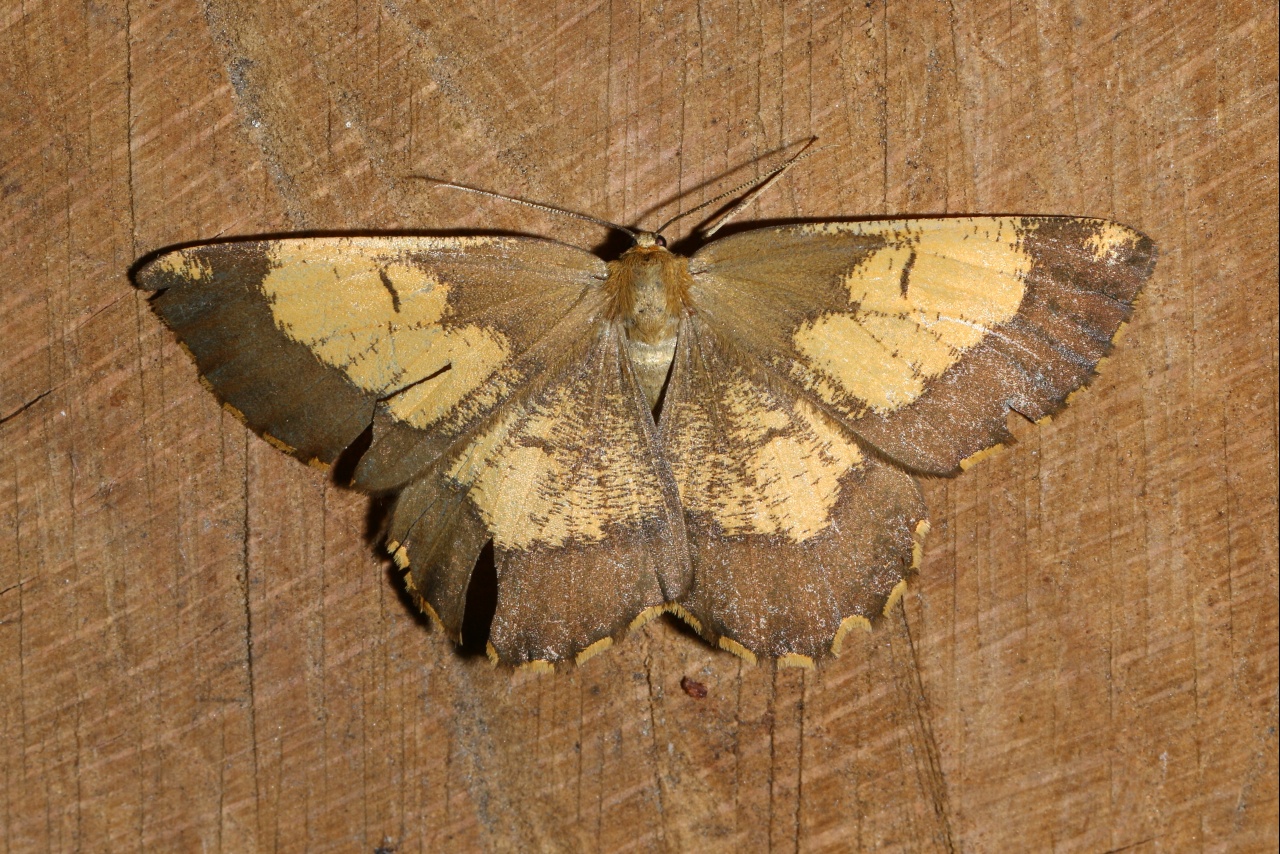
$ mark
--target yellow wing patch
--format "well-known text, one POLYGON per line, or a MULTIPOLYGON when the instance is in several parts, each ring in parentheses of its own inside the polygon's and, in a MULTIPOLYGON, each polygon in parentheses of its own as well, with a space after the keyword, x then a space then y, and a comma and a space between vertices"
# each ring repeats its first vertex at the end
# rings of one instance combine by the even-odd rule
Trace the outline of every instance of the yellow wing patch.
MULTIPOLYGON (((337 251, 322 253, 302 240, 275 243, 268 254, 269 271, 261 284, 277 326, 287 337, 308 347, 320 361, 339 369, 360 389, 381 394, 401 387, 406 389, 388 401, 392 414, 420 429, 430 427, 510 358, 509 342, 493 329, 466 325, 448 330, 441 325, 448 315, 450 287, 424 268, 403 262, 403 254, 385 240, 363 241, 359 238, 341 242, 337 251)), ((464 242, 483 246, 482 238, 464 242)))
POLYGON ((167 254, 157 259, 156 266, 162 273, 195 283, 207 282, 213 276, 213 271, 207 260, 193 252, 176 251, 167 254))
POLYGON ((524 549, 536 543, 557 548, 572 540, 595 543, 604 539, 609 523, 653 518, 664 511, 660 492, 635 488, 653 477, 633 446, 634 425, 629 419, 631 408, 618 385, 602 385, 591 392, 591 407, 585 410, 582 401, 591 378, 584 376, 551 390, 540 399, 507 406, 498 418, 445 466, 445 477, 467 491, 499 548, 524 549), (601 441, 610 435, 625 441, 601 441))
POLYGON ((440 367, 429 369, 426 379, 411 386, 387 400, 389 411, 398 418, 420 429, 427 429, 442 420, 467 395, 493 378, 510 357, 508 342, 493 330, 475 326, 469 326, 442 333, 432 353, 440 367))
POLYGON ((769 400, 761 396, 758 386, 741 376, 724 389, 723 408, 714 413, 724 420, 718 425, 710 423, 712 409, 689 409, 691 420, 684 428, 688 433, 705 436, 699 454, 685 457, 686 465, 677 464, 676 480, 687 511, 708 513, 728 535, 747 534, 779 535, 801 543, 828 528, 831 511, 840 496, 840 478, 863 460, 859 448, 806 401, 769 400), (741 471, 741 478, 725 478, 724 472, 741 471), (729 432, 719 440, 715 437, 723 431, 729 432))
POLYGON ((1085 242, 1085 247, 1097 261, 1108 261, 1133 247, 1141 239, 1139 234, 1132 229, 1112 221, 1099 221, 1096 230, 1085 242))
POLYGON ((796 350, 820 374, 815 390, 829 403, 837 398, 833 384, 877 411, 890 412, 914 402, 924 391, 925 381, 941 375, 997 326, 1013 317, 1021 304, 1032 259, 1020 247, 1013 221, 979 220, 971 232, 935 231, 904 224, 887 245, 871 252, 845 278, 851 312, 828 314, 801 325, 792 336, 796 350))

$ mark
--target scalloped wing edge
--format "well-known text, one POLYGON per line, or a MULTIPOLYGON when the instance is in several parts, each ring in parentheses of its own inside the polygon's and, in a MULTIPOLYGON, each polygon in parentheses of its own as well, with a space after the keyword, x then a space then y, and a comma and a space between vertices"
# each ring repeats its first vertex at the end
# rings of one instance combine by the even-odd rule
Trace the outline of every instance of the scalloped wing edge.
MULTIPOLYGON (((896 606, 907 590, 911 576, 919 570, 923 557, 924 541, 931 528, 929 519, 920 519, 913 532, 912 562, 905 576, 897 582, 887 595, 878 613, 870 615, 855 614, 844 617, 828 645, 829 655, 816 659, 808 655, 789 653, 774 658, 758 654, 732 638, 708 632, 700 621, 678 603, 670 602, 649 607, 634 617, 623 630, 613 635, 602 636, 575 653, 573 657, 557 661, 538 659, 522 662, 504 662, 491 643, 486 643, 486 654, 491 664, 529 673, 548 673, 581 666, 663 614, 669 614, 685 623, 703 639, 716 648, 732 654, 746 663, 760 665, 772 661, 777 668, 815 669, 820 661, 840 657, 845 639, 855 628, 868 632, 896 606)), ((432 606, 413 586, 406 548, 395 541, 388 541, 384 546, 397 567, 404 572, 404 583, 412 600, 437 628, 455 643, 461 643, 461 636, 447 629, 432 606)))

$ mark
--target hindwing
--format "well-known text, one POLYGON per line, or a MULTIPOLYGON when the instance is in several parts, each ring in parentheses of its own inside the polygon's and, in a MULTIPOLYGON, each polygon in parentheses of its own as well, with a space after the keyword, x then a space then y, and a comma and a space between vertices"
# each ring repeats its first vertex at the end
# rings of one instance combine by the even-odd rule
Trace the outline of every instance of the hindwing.
POLYGON ((764 367, 694 315, 683 324, 662 417, 661 436, 679 491, 689 543, 693 583, 679 602, 681 613, 707 638, 748 658, 763 655, 804 664, 832 649, 841 628, 880 614, 892 592, 913 567, 926 510, 913 477, 885 460, 784 376, 764 367))
POLYGON ((498 583, 497 606, 490 634, 492 652, 506 662, 558 662, 610 643, 642 613, 654 614, 687 587, 688 573, 679 503, 646 404, 624 351, 621 330, 614 324, 601 323, 581 343, 572 346, 533 383, 456 442, 427 472, 412 481, 398 499, 389 533, 397 561, 411 569, 412 587, 452 634, 459 636, 472 569, 486 540, 493 540, 498 583))

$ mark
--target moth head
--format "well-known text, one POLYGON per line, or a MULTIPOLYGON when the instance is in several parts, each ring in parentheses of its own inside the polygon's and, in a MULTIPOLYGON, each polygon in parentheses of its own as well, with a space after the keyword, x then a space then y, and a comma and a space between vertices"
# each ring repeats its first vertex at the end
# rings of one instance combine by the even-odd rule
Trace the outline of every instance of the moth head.
POLYGON ((642 231, 638 231, 633 234, 634 243, 633 248, 645 249, 650 248, 666 248, 667 244, 666 238, 659 233, 642 231))
POLYGON ((664 339, 674 332, 667 326, 681 315, 688 304, 688 292, 692 283, 688 269, 688 259, 666 249, 666 240, 660 232, 638 231, 633 233, 633 245, 616 260, 609 262, 609 274, 604 287, 611 295, 611 316, 624 319, 629 327, 641 322, 641 315, 647 317, 651 327, 642 336, 664 339))

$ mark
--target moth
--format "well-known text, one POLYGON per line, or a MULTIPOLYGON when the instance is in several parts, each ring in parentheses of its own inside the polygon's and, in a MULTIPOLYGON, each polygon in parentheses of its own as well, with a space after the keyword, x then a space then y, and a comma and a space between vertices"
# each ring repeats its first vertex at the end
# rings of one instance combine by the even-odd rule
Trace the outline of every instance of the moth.
POLYGON ((687 258, 669 251, 660 232, 630 231, 634 245, 612 262, 562 243, 530 237, 357 236, 218 242, 158 253, 139 268, 135 281, 194 358, 203 381, 227 407, 278 449, 325 467, 372 429, 351 484, 370 493, 396 494, 385 542, 420 607, 458 639, 476 557, 492 541, 498 585, 488 649, 495 660, 541 668, 589 657, 661 612, 676 613, 708 641, 747 659, 803 666, 839 650, 846 633, 891 608, 918 562, 928 522, 916 475, 952 475, 1004 440, 1010 410, 1036 421, 1054 413, 1093 376, 1155 264, 1152 240, 1116 222, 1076 217, 964 217, 791 224, 744 231, 709 242, 687 258))

